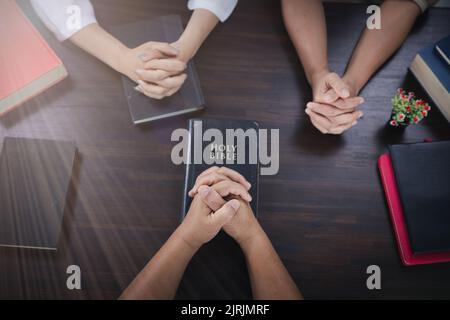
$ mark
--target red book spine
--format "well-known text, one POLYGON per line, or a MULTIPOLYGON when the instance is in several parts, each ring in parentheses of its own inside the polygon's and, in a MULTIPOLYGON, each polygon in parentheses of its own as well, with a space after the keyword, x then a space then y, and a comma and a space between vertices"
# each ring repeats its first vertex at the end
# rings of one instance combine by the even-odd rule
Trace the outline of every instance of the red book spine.
POLYGON ((446 253, 438 253, 414 254, 411 247, 409 239, 408 232, 397 184, 391 158, 389 154, 382 154, 378 160, 378 166, 385 194, 389 210, 391 220, 394 230, 401 259, 404 265, 408 266, 438 263, 446 262, 450 262, 450 252, 446 253))

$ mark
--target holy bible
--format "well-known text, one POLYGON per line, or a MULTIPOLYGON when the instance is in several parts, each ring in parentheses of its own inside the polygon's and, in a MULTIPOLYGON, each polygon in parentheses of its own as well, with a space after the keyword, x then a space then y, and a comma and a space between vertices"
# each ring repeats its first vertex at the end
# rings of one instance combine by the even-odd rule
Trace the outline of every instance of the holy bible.
POLYGON ((256 121, 238 120, 198 119, 191 119, 189 122, 189 137, 183 201, 182 217, 184 218, 189 209, 192 199, 188 193, 194 185, 197 178, 202 172, 213 166, 223 167, 224 166, 239 172, 251 185, 249 192, 252 198, 250 204, 255 215, 257 216, 258 210, 259 164, 259 125, 256 121), (209 136, 208 131, 214 134, 214 140, 209 136))

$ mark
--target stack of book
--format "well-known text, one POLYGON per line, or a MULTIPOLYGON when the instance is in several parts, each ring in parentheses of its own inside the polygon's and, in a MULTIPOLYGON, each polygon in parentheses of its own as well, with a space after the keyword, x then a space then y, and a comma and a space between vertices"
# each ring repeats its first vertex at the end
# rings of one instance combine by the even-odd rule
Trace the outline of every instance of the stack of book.
POLYGON ((444 116, 450 123, 450 35, 440 41, 425 48, 418 53, 410 66, 410 70, 444 116))
POLYGON ((395 145, 389 147, 389 153, 382 155, 378 161, 378 165, 401 257, 404 264, 409 265, 427 264, 450 261, 450 166, 450 141, 395 145))

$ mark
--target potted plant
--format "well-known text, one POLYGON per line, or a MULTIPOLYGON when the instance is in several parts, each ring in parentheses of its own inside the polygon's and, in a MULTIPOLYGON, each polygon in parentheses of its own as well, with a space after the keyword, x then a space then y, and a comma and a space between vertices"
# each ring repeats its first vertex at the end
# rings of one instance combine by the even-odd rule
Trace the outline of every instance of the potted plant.
POLYGON ((392 98, 392 110, 391 117, 389 122, 390 126, 397 127, 406 127, 411 124, 416 124, 426 117, 427 117, 431 109, 428 103, 421 99, 416 99, 415 94, 412 92, 406 93, 405 89, 399 88, 396 95, 392 98))

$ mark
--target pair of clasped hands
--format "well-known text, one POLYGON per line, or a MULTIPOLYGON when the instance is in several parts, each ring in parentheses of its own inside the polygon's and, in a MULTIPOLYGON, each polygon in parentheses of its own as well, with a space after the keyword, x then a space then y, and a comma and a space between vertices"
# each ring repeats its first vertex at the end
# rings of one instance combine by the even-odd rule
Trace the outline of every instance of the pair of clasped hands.
MULTIPOLYGON (((149 42, 130 50, 124 55, 121 71, 137 83, 136 90, 149 97, 156 99, 162 99, 170 96, 178 91, 187 79, 186 71, 187 65, 192 56, 181 50, 182 45, 176 42, 172 44, 155 42, 149 42)), ((305 111, 310 118, 313 125, 324 134, 341 134, 357 124, 358 120, 363 116, 363 112, 359 110, 359 106, 364 103, 364 99, 358 96, 358 90, 351 80, 326 70, 312 74, 310 81, 313 92, 313 101, 308 103, 305 111)))
POLYGON ((121 72, 137 83, 136 90, 149 97, 159 100, 171 96, 178 91, 187 79, 186 70, 188 61, 192 58, 188 55, 184 54, 176 43, 171 44, 156 42, 148 42, 136 48, 127 50, 126 54, 122 58, 122 68, 121 72))
POLYGON ((356 125, 359 119, 363 116, 363 112, 359 110, 359 106, 364 103, 364 99, 358 96, 358 91, 350 80, 326 70, 313 75, 310 80, 313 92, 313 101, 308 103, 305 112, 310 118, 312 123, 318 130, 324 134, 331 134, 338 135, 356 125))
POLYGON ((225 167, 212 167, 199 175, 194 186, 190 191, 189 194, 193 199, 191 206, 183 222, 178 230, 185 241, 193 248, 197 249, 214 238, 222 229, 242 246, 259 234, 263 232, 249 204, 253 200, 248 191, 251 187, 250 183, 241 175, 235 171, 225 167))

